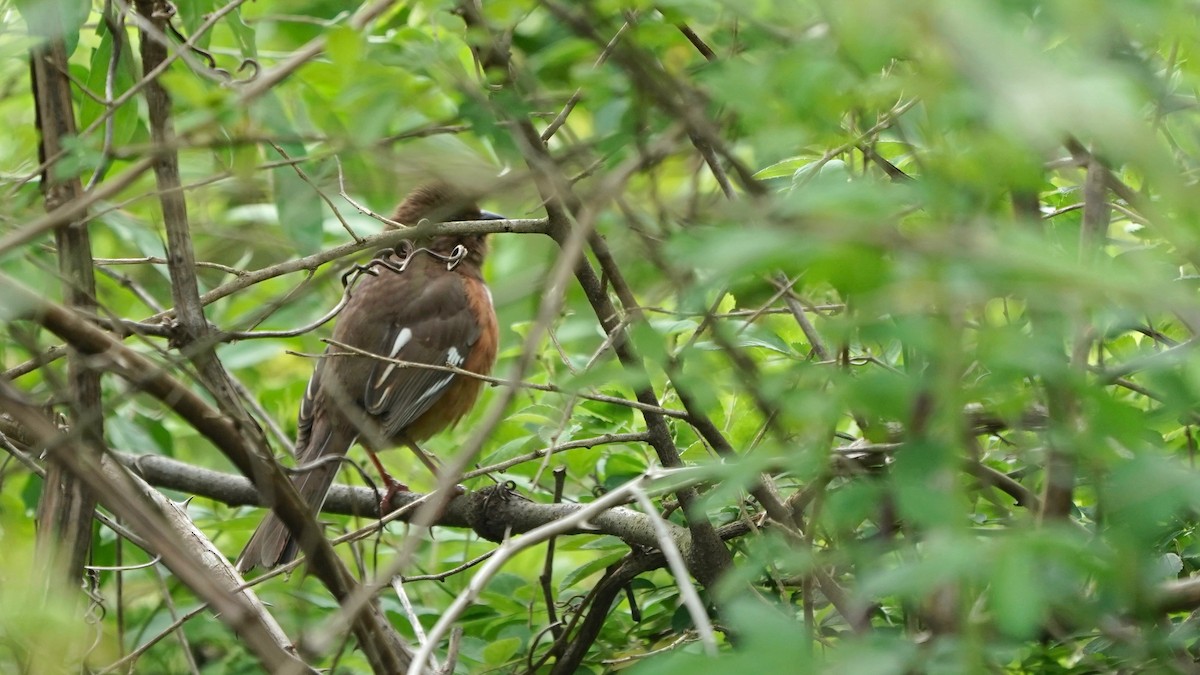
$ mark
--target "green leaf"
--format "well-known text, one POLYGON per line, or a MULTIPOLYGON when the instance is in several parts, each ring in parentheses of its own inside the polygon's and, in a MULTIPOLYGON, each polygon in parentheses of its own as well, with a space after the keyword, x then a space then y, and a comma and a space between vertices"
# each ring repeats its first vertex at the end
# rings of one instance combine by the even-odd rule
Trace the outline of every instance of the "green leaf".
POLYGON ((813 161, 811 158, 796 157, 783 160, 770 165, 760 170, 753 175, 757 180, 766 180, 785 177, 791 177, 799 171, 804 166, 813 161))
POLYGON ((1028 639, 1036 634, 1047 613, 1045 595, 1038 587, 1038 563, 1027 546, 1016 544, 1002 551, 995 561, 994 572, 991 576, 991 585, 989 601, 999 627, 1008 634, 1019 639, 1028 639))
POLYGON ((517 638, 508 638, 490 642, 482 651, 483 660, 487 664, 498 666, 507 663, 517 652, 521 645, 521 640, 517 638))
POLYGON ((258 59, 256 33, 253 27, 249 26, 242 17, 242 11, 240 7, 225 16, 225 21, 236 40, 243 58, 258 59))
POLYGON ((607 568, 627 555, 627 550, 609 553, 592 559, 567 574, 558 584, 560 593, 569 590, 588 577, 607 568))
POLYGON ((194 44, 201 49, 208 49, 212 39, 212 31, 207 31, 203 34, 198 36, 194 35, 198 28, 214 10, 216 6, 215 0, 190 0, 176 5, 178 12, 178 19, 181 25, 181 32, 188 38, 193 39, 194 44))
MULTIPOLYGON (((314 188, 304 181, 293 166, 286 165, 271 170, 274 202, 278 213, 279 223, 300 254, 305 255, 316 252, 323 242, 325 205, 314 188)), ((275 134, 285 139, 299 137, 299 132, 291 123, 285 110, 278 97, 268 93, 257 102, 255 109, 261 121, 275 134)), ((304 145, 295 141, 281 140, 277 143, 291 160, 297 160, 296 167, 309 173, 311 179, 314 164, 302 161, 309 153, 304 145)), ((263 150, 282 159, 272 147, 263 150)))
MULTIPOLYGON (((87 75, 86 85, 90 91, 105 98, 109 71, 113 54, 113 38, 103 21, 97 29, 101 36, 100 45, 93 50, 87 75)), ((111 120, 114 146, 132 143, 137 137, 148 137, 138 113, 137 100, 129 100, 115 110, 111 120)), ((129 54, 130 44, 124 43, 119 59, 113 72, 112 98, 117 98, 129 89, 135 81, 134 66, 129 54)), ((90 127, 105 111, 105 106, 89 96, 82 96, 79 110, 81 130, 90 127)))
POLYGON ((90 0, 15 0, 15 4, 22 17, 34 35, 50 38, 61 38, 65 44, 67 58, 72 55, 79 43, 80 31, 90 13, 91 5, 90 0))

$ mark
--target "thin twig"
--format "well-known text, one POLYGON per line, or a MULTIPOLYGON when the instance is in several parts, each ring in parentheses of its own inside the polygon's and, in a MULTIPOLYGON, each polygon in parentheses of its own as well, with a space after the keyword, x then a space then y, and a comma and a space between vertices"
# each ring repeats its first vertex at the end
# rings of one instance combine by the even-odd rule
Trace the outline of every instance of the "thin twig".
POLYGON ((479 380, 497 386, 525 389, 575 396, 589 400, 613 404, 685 420, 689 415, 683 411, 645 404, 638 401, 600 394, 593 394, 567 390, 554 385, 533 383, 489 376, 447 365, 435 365, 396 359, 384 356, 328 338, 321 341, 344 350, 350 353, 307 354, 288 350, 289 354, 311 358, 335 358, 353 355, 364 356, 404 368, 416 368, 450 373, 479 380))

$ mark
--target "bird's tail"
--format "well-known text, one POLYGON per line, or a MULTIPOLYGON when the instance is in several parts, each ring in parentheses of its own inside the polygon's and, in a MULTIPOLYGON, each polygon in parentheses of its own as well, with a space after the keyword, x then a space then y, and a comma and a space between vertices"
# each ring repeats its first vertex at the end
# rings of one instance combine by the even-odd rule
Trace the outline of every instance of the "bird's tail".
MULTIPOLYGON (((325 460, 322 464, 296 475, 292 480, 294 486, 313 513, 318 513, 336 476, 340 463, 333 458, 342 458, 357 437, 352 431, 336 429, 322 419, 317 419, 307 439, 306 448, 297 448, 297 456, 309 462, 325 460)), ((251 537, 236 563, 237 570, 244 573, 258 566, 268 569, 293 561, 299 549, 298 541, 273 511, 268 513, 251 537)))

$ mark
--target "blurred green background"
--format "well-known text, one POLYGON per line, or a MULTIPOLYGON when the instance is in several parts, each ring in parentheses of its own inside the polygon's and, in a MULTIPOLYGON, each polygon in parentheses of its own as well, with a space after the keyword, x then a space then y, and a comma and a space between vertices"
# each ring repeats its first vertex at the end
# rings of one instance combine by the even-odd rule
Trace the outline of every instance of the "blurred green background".
MULTIPOLYGON (((766 469, 783 499, 801 500, 796 538, 765 525, 729 541, 735 564, 726 585, 743 597, 710 597, 722 636, 719 657, 704 656, 672 575, 660 569, 633 582, 640 621, 622 600, 610 611, 579 672, 725 673, 741 666, 783 673, 1194 672, 1199 624, 1167 583, 1197 573, 1200 476, 1194 471, 1200 364, 1194 353, 1200 232, 1196 48, 1200 48, 1200 5, 1186 0, 632 1, 481 3, 486 26, 468 29, 450 1, 397 2, 365 31, 347 27, 356 6, 336 1, 258 0, 237 5, 197 42, 233 80, 209 72, 198 54, 167 72, 197 260, 254 271, 350 241, 314 184, 360 235, 381 228, 338 196, 338 157, 348 194, 382 214, 430 174, 492 189, 483 206, 518 219, 544 216, 511 122, 528 118, 542 132, 578 89, 581 98, 547 146, 580 201, 588 205, 642 311, 624 307, 649 380, 629 373, 613 358, 592 308, 573 281, 525 379, 630 399, 647 382, 667 408, 680 409, 679 389, 691 394, 737 452, 704 487, 706 512, 718 526, 758 516, 746 489, 766 469), (325 51, 248 106, 239 104, 245 58, 271 69, 319 37, 325 51), (500 36, 511 40, 511 80, 480 71, 470 49, 500 36), (1041 501, 1055 461, 1072 489, 1065 518, 1041 501), (846 593, 840 610, 813 580, 820 575, 846 593)), ((29 602, 13 592, 28 577, 40 480, 16 461, 0 462, 0 645, 0 670, 38 666, 27 654, 76 654, 101 669, 198 603, 160 567, 115 574, 96 573, 103 611, 83 625, 67 606, 46 605, 44 621, 65 627, 28 638, 29 602)), ((115 110, 106 149, 101 105, 114 44, 98 1, 65 29, 81 130, 59 171, 116 175, 149 150, 145 104, 136 95, 115 110)), ((539 581, 544 550, 520 554, 466 615, 458 673, 527 673, 551 645, 539 581)), ((22 2, 0 2, 0 233, 18 230, 42 213, 22 2)), ((565 441, 645 430, 642 414, 627 407, 522 389, 483 448, 482 466, 565 441)), ((499 375, 510 371, 540 303, 559 248, 542 235, 498 235, 487 268, 503 330, 499 375)), ((313 359, 329 327, 297 338, 241 341, 219 347, 222 361, 289 435, 313 359)), ((106 435, 111 448, 232 469, 191 427, 115 378, 105 378, 106 435)), ((222 329, 286 329, 313 321, 338 301, 337 263, 306 284, 302 273, 260 282, 206 307, 208 319, 222 329)), ((566 467, 565 500, 584 503, 658 463, 649 445, 632 443, 571 450, 502 471, 532 500, 551 500, 550 467, 566 467)), ((96 259, 158 258, 166 249, 150 174, 93 212, 90 228, 96 259)), ((232 633, 201 617, 147 651, 137 672, 256 672, 257 666, 232 633)), ((552 585, 559 617, 571 618, 605 569, 630 551, 614 537, 573 536, 559 540, 552 585)), ((172 304, 164 265, 99 263, 99 300, 111 315, 141 321, 172 304)), ((318 625, 337 604, 300 574, 259 587, 291 635, 318 625)), ((235 555, 263 514, 196 498, 188 512, 228 555, 235 555)), ((493 547, 469 532, 441 528, 421 546, 413 574, 449 569, 493 547)), ((54 250, 41 240, 0 258, 0 269, 54 295, 59 287, 54 250)), ((408 584, 416 612, 429 628, 471 576, 408 584)), ((0 353, 7 369, 56 342, 24 322, 10 322, 0 353)), ((717 464, 713 451, 686 419, 668 420, 685 463, 717 464)), ((149 556, 98 527, 93 564, 144 563, 149 556)), ((446 457, 462 444, 496 393, 488 389, 473 415, 426 447, 446 457)), ((56 364, 16 379, 38 400, 54 401, 64 373, 56 364)), ((175 26, 190 37, 221 1, 179 2, 175 26)), ((113 83, 117 96, 141 78, 129 30, 113 83)), ((404 451, 384 458, 418 492, 434 480, 404 451)), ((405 530, 397 526, 361 551, 368 569, 386 561, 405 530)), ((163 343, 127 343, 183 374, 163 343)), ((200 268, 202 293, 234 279, 226 269, 200 268)), ((399 630, 414 637, 396 599, 382 599, 399 630)), ((362 655, 347 649, 337 672, 365 671, 362 655)))

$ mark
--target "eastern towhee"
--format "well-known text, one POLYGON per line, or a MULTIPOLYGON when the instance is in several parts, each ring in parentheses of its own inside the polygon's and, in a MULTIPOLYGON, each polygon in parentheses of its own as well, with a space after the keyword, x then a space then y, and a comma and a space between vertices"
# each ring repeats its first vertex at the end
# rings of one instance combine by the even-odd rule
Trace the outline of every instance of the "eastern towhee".
MULTIPOLYGON (((480 272, 487 250, 486 235, 472 236, 442 236, 411 242, 398 253, 386 249, 359 270, 334 331, 333 341, 396 360, 453 367, 485 375, 491 371, 497 355, 498 328, 490 294, 480 272)), ((386 474, 373 452, 406 443, 424 460, 416 444, 457 422, 474 406, 482 381, 445 371, 398 365, 330 346, 318 363, 306 389, 299 412, 295 456, 301 468, 323 458, 342 457, 356 441, 362 444, 384 477, 388 499, 394 491, 408 489, 386 474)), ((406 224, 503 218, 482 210, 458 190, 443 182, 417 187, 397 208, 391 220, 406 224)), ((269 568, 293 560, 299 547, 276 514, 269 513, 250 539, 236 565, 243 572, 258 566, 269 568)), ((341 463, 331 460, 298 474, 292 482, 314 512, 319 511, 341 463)))

